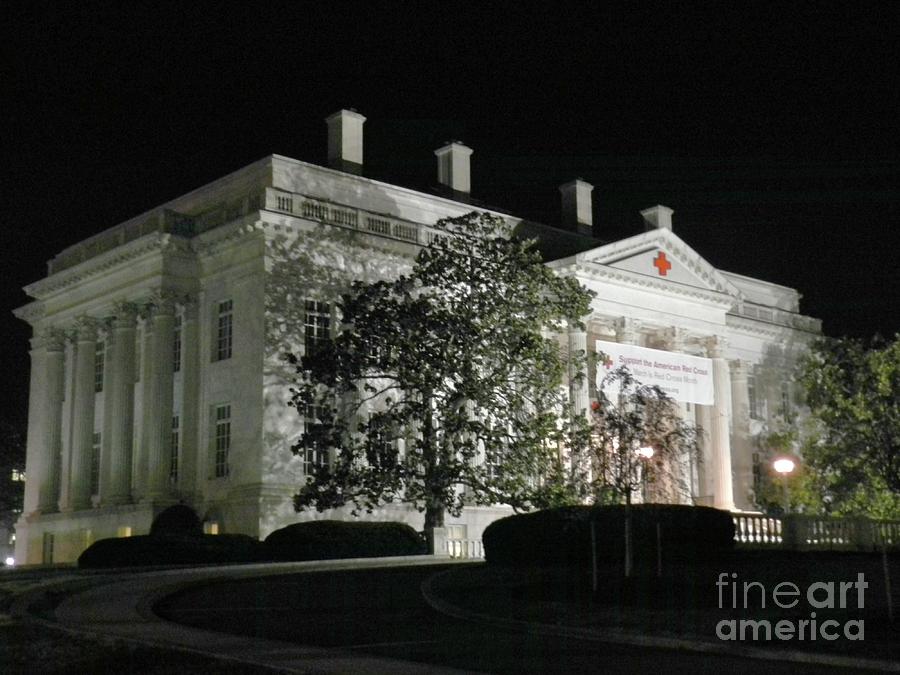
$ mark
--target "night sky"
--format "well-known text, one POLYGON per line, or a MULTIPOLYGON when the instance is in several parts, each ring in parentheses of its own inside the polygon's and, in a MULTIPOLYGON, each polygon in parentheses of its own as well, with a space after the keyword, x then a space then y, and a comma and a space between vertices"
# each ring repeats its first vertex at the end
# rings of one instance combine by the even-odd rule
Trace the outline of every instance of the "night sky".
POLYGON ((577 176, 594 184, 595 234, 606 241, 641 232, 639 210, 659 203, 674 208, 675 232, 716 267, 798 288, 803 295, 802 312, 822 318, 826 334, 863 336, 900 332, 900 67, 900 3, 744 4, 672 5, 598 9, 579 4, 491 4, 491 11, 454 3, 261 3, 159 4, 21 3, 5 2, 0 9, 0 131, 3 285, 0 297, 4 417, 25 419, 29 328, 9 313, 28 300, 20 288, 46 274, 45 262, 61 249, 272 153, 324 164, 326 115, 350 106, 367 116, 365 159, 370 176, 426 190, 437 181, 433 149, 454 138, 472 147, 473 196, 482 203, 551 224, 559 222, 559 185, 577 176))

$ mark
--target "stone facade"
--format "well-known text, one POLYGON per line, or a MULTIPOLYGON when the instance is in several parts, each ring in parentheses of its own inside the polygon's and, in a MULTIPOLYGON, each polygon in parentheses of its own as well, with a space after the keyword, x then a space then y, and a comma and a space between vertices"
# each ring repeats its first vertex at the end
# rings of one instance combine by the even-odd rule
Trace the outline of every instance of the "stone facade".
MULTIPOLYGON (((408 268, 417 250, 430 241, 435 220, 469 213, 469 149, 456 142, 436 152, 447 196, 423 193, 365 178, 361 175, 363 116, 350 113, 330 120, 330 135, 337 139, 331 169, 274 155, 65 250, 49 262, 47 277, 24 289, 34 300, 16 313, 33 326, 25 504, 18 526, 16 558, 19 563, 72 561, 95 539, 146 533, 156 513, 178 501, 194 507, 210 531, 247 533, 262 538, 275 529, 304 518, 348 518, 348 513, 294 513, 291 498, 314 457, 295 456, 290 449, 303 427, 297 412, 289 406, 282 353, 337 328, 331 303, 348 280, 385 278, 408 268), (340 134, 333 129, 335 119, 349 121, 340 134)), ((660 206, 645 211, 646 233, 604 245, 588 236, 590 185, 578 180, 575 189, 563 186, 565 209, 573 221, 566 231, 509 218, 521 232, 543 238, 556 259, 547 264, 597 292, 585 331, 574 331, 565 339, 572 350, 594 350, 598 339, 708 357, 713 365, 714 405, 682 404, 683 415, 708 429, 703 466, 690 468, 694 502, 749 509, 756 436, 778 419, 779 407, 790 403, 789 365, 809 338, 819 333, 819 322, 799 314, 799 295, 794 290, 714 269, 672 232, 672 211, 660 206)), ((447 522, 452 537, 476 538, 505 508, 476 507, 447 522)), ((422 515, 403 506, 388 506, 368 517, 405 521, 421 529, 422 515)), ((590 379, 571 392, 576 405, 585 409, 596 391, 590 379)))

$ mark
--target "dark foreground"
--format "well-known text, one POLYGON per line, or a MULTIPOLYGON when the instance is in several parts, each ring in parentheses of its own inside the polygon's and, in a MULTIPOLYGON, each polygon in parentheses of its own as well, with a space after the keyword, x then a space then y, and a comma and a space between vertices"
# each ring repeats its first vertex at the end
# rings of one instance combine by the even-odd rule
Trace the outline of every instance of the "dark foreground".
MULTIPOLYGON (((433 566, 405 568, 298 574, 259 579, 212 583, 181 592, 158 603, 154 610, 167 619, 207 629, 394 658, 453 667, 470 672, 513 673, 658 673, 663 666, 668 672, 717 673, 795 673, 856 672, 851 669, 829 669, 820 664, 812 665, 759 660, 738 656, 615 645, 581 639, 490 627, 477 622, 456 620, 434 611, 423 599, 420 588, 424 580, 442 570, 433 566)), ((496 606, 496 614, 508 613, 510 607, 496 606)), ((500 596, 494 596, 492 602, 501 603, 500 596)), ((478 565, 470 569, 477 574, 478 565)))

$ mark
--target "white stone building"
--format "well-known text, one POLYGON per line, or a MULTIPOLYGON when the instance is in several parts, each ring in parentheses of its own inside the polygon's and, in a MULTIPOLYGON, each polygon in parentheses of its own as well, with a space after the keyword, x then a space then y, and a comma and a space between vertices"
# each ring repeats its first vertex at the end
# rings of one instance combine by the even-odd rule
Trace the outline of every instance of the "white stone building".
MULTIPOLYGON (((436 151, 442 195, 424 193, 362 177, 363 116, 349 110, 329 116, 329 168, 273 155, 64 250, 49 262, 47 276, 24 289, 35 300, 15 313, 33 326, 25 502, 18 528, 16 558, 19 563, 72 561, 95 539, 146 533, 155 514, 179 500, 195 508, 209 531, 246 533, 262 538, 275 529, 304 518, 348 517, 344 514, 294 513, 291 499, 314 456, 295 456, 289 449, 301 426, 280 375, 287 335, 315 341, 336 328, 329 301, 349 278, 378 278, 406 268, 438 219, 470 212, 470 149, 455 141, 436 151)), ((512 219, 523 232, 541 237, 558 255, 548 264, 597 292, 585 331, 573 331, 565 338, 573 349, 602 349, 612 343, 642 347, 650 362, 687 354, 702 357, 701 398, 682 397, 682 412, 708 431, 703 465, 691 468, 693 501, 728 508, 751 509, 755 439, 791 400, 788 366, 796 350, 819 331, 819 321, 798 314, 800 296, 795 290, 715 269, 672 231, 672 211, 660 205, 642 212, 647 225, 645 233, 605 245, 591 237, 591 186, 581 180, 561 186, 564 230, 512 219)), ((476 539, 503 508, 474 507, 447 522, 453 536, 476 539)), ((384 508, 371 517, 404 520, 421 529, 422 515, 403 506, 384 508)), ((577 405, 586 409, 593 392, 589 383, 571 392, 577 405)))

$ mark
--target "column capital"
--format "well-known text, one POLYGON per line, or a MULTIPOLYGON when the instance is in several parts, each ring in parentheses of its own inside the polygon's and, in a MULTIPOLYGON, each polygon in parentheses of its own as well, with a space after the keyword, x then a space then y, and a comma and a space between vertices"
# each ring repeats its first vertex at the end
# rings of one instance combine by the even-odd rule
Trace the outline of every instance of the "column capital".
POLYGON ((60 352, 65 349, 66 339, 66 334, 64 330, 56 327, 52 327, 45 330, 42 336, 45 348, 49 351, 55 351, 60 352))
POLYGON ((687 353, 688 332, 684 329, 676 326, 671 326, 664 331, 666 341, 670 350, 679 353, 687 353))
POLYGON ((729 361, 730 368, 733 380, 736 379, 746 379, 749 371, 749 364, 746 360, 740 359, 734 359, 729 361))
POLYGON ((60 351, 64 350, 67 337, 66 331, 56 327, 48 327, 36 333, 30 340, 31 351, 33 352, 42 349, 49 351, 60 351))
POLYGON ((171 316, 175 314, 176 305, 181 299, 182 295, 166 290, 158 290, 153 292, 149 299, 149 303, 152 307, 152 311, 155 316, 171 316))
POLYGON ((73 337, 77 342, 94 342, 97 340, 99 331, 102 326, 102 322, 96 318, 84 315, 77 318, 74 322, 72 327, 73 337))
POLYGON ((567 327, 567 332, 570 334, 585 333, 587 332, 587 328, 586 324, 573 321, 569 321, 567 327))
POLYGON ((724 355, 727 344, 727 340, 722 336, 714 335, 708 337, 703 340, 703 344, 710 358, 724 358, 724 355))
POLYGON ((199 319, 199 303, 196 296, 185 296, 185 300, 182 304, 183 312, 183 316, 185 320, 192 321, 199 319))
POLYGON ((141 309, 137 302, 126 301, 122 301, 114 304, 113 308, 114 316, 112 324, 114 328, 129 328, 134 326, 141 309))

